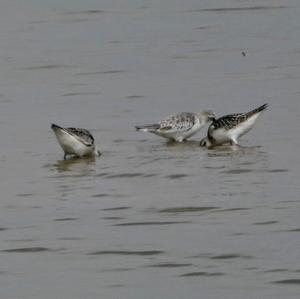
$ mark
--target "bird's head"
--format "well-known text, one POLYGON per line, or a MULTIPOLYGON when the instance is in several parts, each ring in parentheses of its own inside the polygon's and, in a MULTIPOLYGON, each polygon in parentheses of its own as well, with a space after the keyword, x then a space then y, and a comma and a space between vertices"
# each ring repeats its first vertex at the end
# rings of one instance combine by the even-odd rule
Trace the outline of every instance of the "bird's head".
POLYGON ((215 113, 211 110, 204 110, 198 113, 199 120, 200 119, 203 123, 211 122, 209 121, 213 121, 217 118, 216 117, 215 113))

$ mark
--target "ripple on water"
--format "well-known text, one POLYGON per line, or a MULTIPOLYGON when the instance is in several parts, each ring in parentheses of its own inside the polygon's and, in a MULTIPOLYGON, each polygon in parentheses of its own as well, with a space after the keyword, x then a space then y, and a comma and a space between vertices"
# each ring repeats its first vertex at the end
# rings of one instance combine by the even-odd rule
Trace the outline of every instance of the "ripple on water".
POLYGON ((265 222, 260 222, 252 223, 255 225, 270 225, 279 223, 279 221, 263 221, 265 222))
POLYGON ((74 11, 68 11, 63 14, 70 15, 86 14, 94 15, 95 14, 101 14, 106 12, 103 10, 96 9, 92 9, 90 10, 74 11))
POLYGON ((101 194, 95 194, 90 196, 93 198, 107 198, 105 197, 114 198, 125 198, 130 196, 131 195, 125 194, 120 194, 114 193, 116 194, 112 193, 113 194, 105 193, 99 193, 101 194))
POLYGON ((20 193, 15 196, 22 197, 31 197, 35 195, 32 193, 20 193))
POLYGON ((95 194, 90 196, 93 198, 100 198, 105 197, 109 197, 112 195, 105 193, 99 193, 101 194, 95 194))
POLYGON ((220 173, 224 174, 240 174, 252 172, 255 170, 252 169, 230 169, 232 170, 227 170, 220 173))
POLYGON ((129 206, 116 206, 118 207, 105 208, 101 210, 104 211, 110 211, 123 210, 127 210, 133 208, 129 206))
POLYGON ((95 175, 95 177, 104 177, 110 175, 110 173, 106 172, 102 173, 100 173, 95 175))
POLYGON ((101 217, 101 219, 108 220, 121 220, 125 219, 125 217, 113 216, 110 216, 106 217, 101 217))
POLYGON ((142 173, 122 173, 118 174, 115 174, 107 176, 105 177, 108 179, 122 178, 126 178, 141 177, 145 174, 142 173))
POLYGON ((296 278, 297 279, 285 279, 281 280, 273 281, 270 283, 281 284, 288 284, 299 285, 300 283, 300 279, 296 278))
POLYGON ((21 248, 16 248, 1 250, 1 252, 14 253, 30 253, 47 252, 51 252, 55 250, 49 248, 43 247, 23 247, 21 248))
POLYGON ((165 252, 161 250, 139 250, 141 251, 135 250, 100 250, 102 251, 97 251, 89 253, 89 255, 124 255, 149 256, 162 254, 165 252))
POLYGON ((106 74, 116 74, 125 73, 128 71, 126 70, 106 70, 102 71, 97 71, 83 72, 79 72, 74 75, 79 76, 87 76, 103 74, 105 75, 106 74))
POLYGON ((219 209, 213 212, 219 213, 220 212, 229 212, 242 211, 251 210, 251 208, 230 208, 226 209, 219 209))
POLYGON ((203 26, 199 26, 194 28, 196 30, 205 30, 210 28, 213 26, 204 25, 203 26))
POLYGON ((187 267, 192 266, 192 264, 186 263, 179 263, 168 262, 164 263, 160 263, 156 264, 148 265, 145 267, 163 268, 170 268, 187 267))
POLYGON ((173 179, 179 179, 189 176, 186 174, 170 174, 172 175, 167 175, 166 178, 173 179))
POLYGON ((144 174, 143 176, 144 178, 148 178, 157 176, 157 174, 155 173, 151 173, 147 174, 144 174))
POLYGON ((280 173, 289 172, 289 170, 287 169, 271 169, 267 171, 270 173, 280 173))
POLYGON ((98 95, 101 93, 99 92, 72 92, 68 93, 64 93, 62 96, 66 97, 73 96, 79 96, 94 95, 98 95))
POLYGON ((66 217, 64 218, 57 218, 52 221, 58 222, 71 221, 79 220, 78 219, 80 218, 72 217, 66 217))
POLYGON ((68 68, 72 67, 71 65, 57 64, 46 64, 44 65, 39 65, 27 67, 22 67, 21 70, 47 70, 63 68, 68 68))
POLYGON ((135 268, 127 268, 123 267, 125 268, 116 268, 104 269, 100 271, 102 272, 125 272, 129 271, 136 270, 135 268))
POLYGON ((270 273, 285 272, 290 272, 290 270, 282 268, 275 268, 277 269, 273 269, 262 271, 265 273, 270 273))
POLYGON ((252 259, 253 257, 254 256, 240 254, 234 253, 232 254, 224 254, 211 256, 210 259, 217 260, 234 259, 238 259, 236 258, 243 259, 252 259))
POLYGON ((184 221, 151 221, 147 222, 131 222, 115 224, 112 226, 153 226, 168 225, 177 224, 190 223, 192 222, 184 221))
POLYGON ((158 210, 158 213, 176 213, 199 212, 203 212, 211 210, 219 209, 219 207, 215 207, 203 206, 205 207, 197 206, 185 206, 181 207, 171 207, 158 210))
POLYGON ((192 257, 195 258, 207 258, 213 260, 223 260, 240 259, 251 259, 254 257, 250 255, 246 255, 237 253, 230 253, 226 254, 221 254, 217 255, 207 254, 200 254, 192 257))
POLYGON ((200 13, 201 12, 215 12, 220 13, 225 12, 239 12, 258 11, 271 10, 284 9, 288 7, 289 6, 279 5, 271 5, 269 6, 259 5, 258 6, 254 6, 234 7, 225 7, 207 8, 191 10, 187 11, 188 12, 192 12, 190 13, 196 12, 200 13))
POLYGON ((204 276, 208 277, 215 276, 220 276, 225 275, 225 273, 219 272, 207 272, 201 271, 199 272, 190 272, 179 275, 181 277, 187 277, 204 276))
POLYGON ((143 95, 128 95, 130 96, 126 96, 125 99, 138 99, 146 97, 143 95))

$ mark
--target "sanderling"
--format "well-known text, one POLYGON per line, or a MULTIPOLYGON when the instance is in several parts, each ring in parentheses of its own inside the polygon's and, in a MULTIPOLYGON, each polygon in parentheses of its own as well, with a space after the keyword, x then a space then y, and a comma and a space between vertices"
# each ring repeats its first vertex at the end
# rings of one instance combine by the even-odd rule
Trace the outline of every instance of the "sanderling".
POLYGON ((207 137, 200 141, 200 146, 206 146, 209 148, 227 143, 234 145, 238 145, 238 138, 250 131, 254 125, 258 117, 268 106, 268 104, 265 104, 249 112, 245 113, 238 113, 224 116, 212 122, 208 129, 207 137))
POLYGON ((187 139, 196 133, 208 122, 215 119, 215 115, 211 110, 207 110, 197 113, 183 112, 175 115, 171 115, 165 118, 161 121, 155 124, 136 126, 134 127, 139 131, 150 132, 162 137, 169 139, 174 141, 181 142, 187 139))
POLYGON ((87 156, 96 155, 100 156, 101 154, 97 148, 94 143, 94 138, 88 130, 80 128, 64 128, 59 126, 55 124, 52 124, 51 127, 55 134, 58 141, 64 152, 64 159, 66 159, 68 155, 74 155, 80 157, 87 156))

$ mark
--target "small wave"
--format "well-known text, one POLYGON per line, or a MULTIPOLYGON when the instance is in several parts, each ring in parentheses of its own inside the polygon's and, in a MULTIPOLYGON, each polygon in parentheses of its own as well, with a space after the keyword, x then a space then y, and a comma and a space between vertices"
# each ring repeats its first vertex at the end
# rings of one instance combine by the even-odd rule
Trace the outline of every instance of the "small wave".
POLYGON ((44 247, 25 247, 23 248, 16 248, 1 250, 1 252, 16 253, 33 253, 44 252, 48 252, 53 251, 52 249, 44 247))
POLYGON ((221 259, 235 259, 240 258, 245 259, 249 259, 253 258, 253 257, 249 255, 237 254, 223 254, 219 255, 215 255, 210 257, 210 259, 218 260, 221 259))
POLYGON ((67 217, 65 218, 58 218, 53 220, 57 222, 72 221, 77 220, 80 218, 71 217, 67 217))
POLYGON ((165 208, 157 211, 159 212, 157 213, 178 213, 195 212, 202 212, 217 209, 219 209, 219 207, 213 207, 205 206, 203 207, 199 206, 185 206, 181 207, 175 207, 165 208))
POLYGON ((147 256, 158 255, 164 253, 164 251, 158 250, 144 250, 140 251, 132 250, 104 250, 100 251, 97 251, 89 253, 89 255, 132 255, 143 256, 147 256))
POLYGON ((150 221, 152 222, 148 221, 150 222, 131 222, 116 224, 113 226, 145 226, 162 225, 169 225, 176 224, 189 223, 191 222, 183 221, 150 221))
POLYGON ((286 279, 282 280, 273 281, 270 283, 283 284, 300 284, 300 279, 286 279))
POLYGON ((120 210, 124 210, 131 209, 131 207, 127 206, 120 206, 116 207, 106 208, 102 209, 102 211, 111 211, 120 210))
POLYGON ((185 273, 180 275, 180 277, 184 277, 201 276, 207 276, 209 277, 214 276, 218 276, 225 275, 224 273, 218 272, 188 272, 190 273, 185 273))
POLYGON ((257 6, 239 7, 229 7, 211 8, 207 8, 191 10, 187 11, 188 12, 233 12, 242 11, 240 12, 246 11, 244 12, 251 11, 258 11, 269 10, 282 9, 287 8, 287 6, 279 5, 277 6, 257 6))
POLYGON ((153 264, 146 267, 164 268, 169 268, 186 267, 190 266, 193 264, 183 263, 175 263, 169 262, 171 263, 165 263, 153 264))
POLYGON ((173 179, 178 179, 183 178, 189 176, 186 174, 173 174, 166 176, 166 178, 173 179))

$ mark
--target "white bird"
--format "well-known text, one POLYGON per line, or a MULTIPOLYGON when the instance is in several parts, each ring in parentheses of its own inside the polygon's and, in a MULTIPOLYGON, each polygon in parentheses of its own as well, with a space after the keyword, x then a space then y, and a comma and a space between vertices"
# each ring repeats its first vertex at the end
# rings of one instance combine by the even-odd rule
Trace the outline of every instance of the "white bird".
POLYGON ((208 129, 207 137, 200 141, 200 146, 205 146, 209 148, 219 145, 229 143, 233 145, 238 145, 238 138, 242 136, 251 130, 260 114, 268 107, 268 104, 265 104, 249 112, 245 113, 238 113, 224 116, 218 119, 214 120, 208 129))
POLYGON ((215 119, 215 115, 211 110, 206 110, 198 113, 184 112, 177 114, 168 116, 161 121, 157 123, 148 125, 136 126, 135 127, 138 131, 149 132, 168 139, 174 141, 181 142, 187 139, 198 132, 206 123, 210 121, 215 119))
POLYGON ((101 154, 97 148, 94 143, 94 138, 88 130, 80 128, 74 128, 72 127, 68 128, 64 128, 59 126, 55 124, 52 124, 51 127, 55 134, 58 141, 64 152, 64 159, 66 159, 68 155, 74 155, 78 157, 89 156, 100 156, 101 154))

